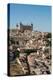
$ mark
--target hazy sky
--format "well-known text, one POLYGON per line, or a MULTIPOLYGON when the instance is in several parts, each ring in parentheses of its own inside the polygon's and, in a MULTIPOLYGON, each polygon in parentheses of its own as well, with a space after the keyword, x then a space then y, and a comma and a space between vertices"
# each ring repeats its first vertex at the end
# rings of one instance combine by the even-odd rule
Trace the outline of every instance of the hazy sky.
POLYGON ((16 4, 10 4, 10 26, 11 28, 15 28, 17 23, 19 24, 21 22, 24 24, 29 24, 33 23, 33 29, 35 30, 47 32, 51 32, 51 6, 46 6, 34 5, 30 5, 16 4))

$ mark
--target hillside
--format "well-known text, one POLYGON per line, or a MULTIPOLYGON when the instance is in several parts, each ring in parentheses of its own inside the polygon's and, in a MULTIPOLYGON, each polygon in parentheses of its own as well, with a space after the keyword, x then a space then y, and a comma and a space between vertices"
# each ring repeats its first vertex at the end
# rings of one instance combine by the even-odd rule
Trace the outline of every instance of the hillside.
POLYGON ((47 32, 42 32, 36 31, 24 30, 22 33, 20 30, 16 29, 11 29, 9 35, 9 55, 10 69, 10 75, 30 75, 34 74, 37 75, 46 74, 50 74, 51 72, 51 33, 47 32), (13 67, 16 67, 17 69, 14 71, 12 70, 16 69, 13 67), (19 65, 16 65, 18 64, 19 62, 19 65), (16 64, 15 63, 16 60, 16 64), (18 68, 19 67, 19 70, 18 68))

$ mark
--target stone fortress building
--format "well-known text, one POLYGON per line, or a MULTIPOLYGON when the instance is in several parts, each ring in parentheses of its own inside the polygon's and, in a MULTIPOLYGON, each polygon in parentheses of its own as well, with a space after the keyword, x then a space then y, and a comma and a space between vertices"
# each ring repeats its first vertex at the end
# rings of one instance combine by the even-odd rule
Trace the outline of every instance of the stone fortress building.
MULTIPOLYGON (((33 24, 31 22, 31 25, 27 25, 29 24, 25 25, 20 22, 20 30, 22 31, 27 30, 31 30, 32 32, 33 28, 33 24)), ((19 27, 19 25, 15 25, 18 27, 19 27)))

